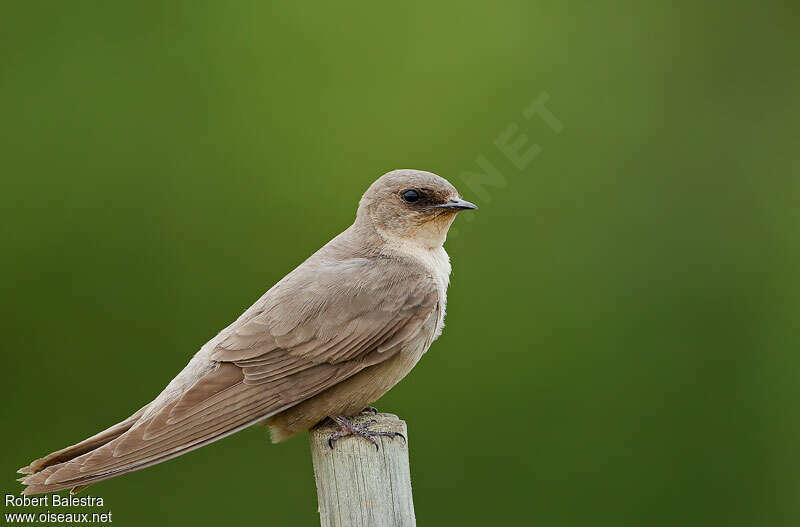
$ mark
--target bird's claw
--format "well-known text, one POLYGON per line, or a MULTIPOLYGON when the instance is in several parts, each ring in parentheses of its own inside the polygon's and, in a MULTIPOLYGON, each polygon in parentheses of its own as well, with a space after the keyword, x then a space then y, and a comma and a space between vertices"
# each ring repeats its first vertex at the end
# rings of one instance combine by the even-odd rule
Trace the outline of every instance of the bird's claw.
POLYGON ((375 437, 402 437, 405 443, 406 439, 405 436, 398 432, 374 431, 367 429, 368 426, 377 422, 373 419, 357 425, 341 415, 331 418, 340 426, 340 430, 330 435, 327 442, 330 448, 333 449, 333 443, 340 438, 353 435, 361 437, 367 440, 379 451, 378 443, 375 437))

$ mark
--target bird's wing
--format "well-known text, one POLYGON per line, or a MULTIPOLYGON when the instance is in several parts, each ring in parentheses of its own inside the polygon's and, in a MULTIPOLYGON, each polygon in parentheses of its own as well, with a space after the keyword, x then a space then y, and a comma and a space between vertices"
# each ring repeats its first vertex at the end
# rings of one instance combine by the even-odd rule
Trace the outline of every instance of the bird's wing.
POLYGON ((300 267, 279 283, 215 339, 207 371, 178 397, 157 411, 144 417, 120 437, 92 451, 21 479, 27 486, 26 495, 81 486, 152 465, 195 449, 278 413, 317 394, 362 370, 391 356, 422 329, 424 321, 436 311, 438 292, 431 278, 424 273, 412 272, 391 261, 356 259, 300 267))
POLYGON ((212 360, 232 362, 243 369, 246 384, 263 384, 277 381, 297 373, 321 367, 325 370, 359 365, 363 367, 384 360, 421 329, 423 322, 435 311, 438 300, 438 291, 432 279, 424 273, 410 273, 394 262, 354 259, 320 266, 317 273, 306 273, 287 284, 279 284, 266 301, 226 330, 211 354, 212 360))

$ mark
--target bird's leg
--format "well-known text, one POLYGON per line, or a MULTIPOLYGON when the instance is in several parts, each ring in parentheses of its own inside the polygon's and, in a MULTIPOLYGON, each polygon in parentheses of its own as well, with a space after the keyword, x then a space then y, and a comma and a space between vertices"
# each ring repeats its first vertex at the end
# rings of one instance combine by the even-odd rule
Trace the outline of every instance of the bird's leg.
POLYGON ((368 440, 378 450, 378 444, 375 438, 380 436, 389 437, 402 437, 405 442, 405 437, 400 432, 394 432, 372 431, 367 428, 369 425, 374 424, 377 420, 370 420, 360 424, 355 424, 343 416, 330 416, 339 426, 340 430, 332 434, 328 439, 328 445, 333 450, 333 442, 343 437, 352 435, 362 437, 368 440))
POLYGON ((362 409, 360 413, 363 414, 371 414, 376 415, 379 413, 378 409, 372 406, 368 406, 363 409, 362 409))

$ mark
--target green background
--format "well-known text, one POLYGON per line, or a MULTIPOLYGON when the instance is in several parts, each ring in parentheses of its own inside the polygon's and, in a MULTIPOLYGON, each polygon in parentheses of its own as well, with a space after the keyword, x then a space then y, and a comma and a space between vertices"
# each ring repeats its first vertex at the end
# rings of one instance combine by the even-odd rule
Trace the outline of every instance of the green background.
MULTIPOLYGON (((800 24, 796 7, 784 2, 571 2, 553 1, 472 4, 416 2, 4 2, 0 33, 0 329, 2 333, 0 475, 2 493, 19 491, 14 472, 20 465, 116 422, 155 396, 197 349, 293 267, 352 222, 359 195, 385 170, 410 167, 434 171, 452 182, 481 209, 458 219, 446 246, 454 263, 446 330, 414 371, 376 405, 408 420, 416 513, 421 525, 545 525, 752 526, 797 525, 800 520, 800 382, 799 329, 800 24), (520 170, 493 143, 513 126, 542 151, 520 170), (522 110, 542 94, 563 128, 559 134, 538 117, 525 119, 522 110), (501 176, 470 179, 480 155, 491 161, 501 176)), ((307 438, 271 446, 263 429, 253 428, 165 464, 90 487, 87 494, 104 497, 117 525, 315 525, 319 522, 307 438)))

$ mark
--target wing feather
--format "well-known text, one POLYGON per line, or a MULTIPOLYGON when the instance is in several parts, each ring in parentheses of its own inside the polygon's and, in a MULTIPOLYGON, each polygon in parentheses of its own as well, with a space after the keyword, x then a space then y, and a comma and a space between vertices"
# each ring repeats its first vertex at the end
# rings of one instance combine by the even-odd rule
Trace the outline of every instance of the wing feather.
POLYGON ((241 317, 209 344, 208 359, 211 364, 198 379, 167 404, 150 411, 120 436, 82 455, 22 478, 27 494, 77 487, 143 468, 199 447, 280 412, 322 392, 367 367, 387 359, 402 348, 402 344, 419 332, 427 318, 437 310, 438 290, 429 275, 410 273, 405 266, 380 265, 380 261, 358 259, 354 261, 318 263, 302 272, 303 265, 268 292, 241 317))

